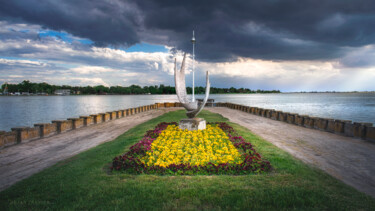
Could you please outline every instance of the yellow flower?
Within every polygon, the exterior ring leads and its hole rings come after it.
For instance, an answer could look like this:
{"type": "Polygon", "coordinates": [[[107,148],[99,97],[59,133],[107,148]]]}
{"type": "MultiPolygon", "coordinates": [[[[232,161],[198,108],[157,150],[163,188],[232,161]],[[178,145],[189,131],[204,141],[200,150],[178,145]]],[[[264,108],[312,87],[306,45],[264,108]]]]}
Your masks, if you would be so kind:
{"type": "Polygon", "coordinates": [[[213,127],[208,124],[206,130],[191,131],[181,130],[176,125],[169,125],[151,145],[151,151],[148,151],[145,156],[141,158],[141,162],[149,166],[153,165],[158,166],[165,167],[171,164],[181,164],[181,163],[193,165],[205,165],[209,162],[213,162],[217,164],[222,163],[242,163],[241,155],[233,145],[225,133],[217,126],[213,127]]]}

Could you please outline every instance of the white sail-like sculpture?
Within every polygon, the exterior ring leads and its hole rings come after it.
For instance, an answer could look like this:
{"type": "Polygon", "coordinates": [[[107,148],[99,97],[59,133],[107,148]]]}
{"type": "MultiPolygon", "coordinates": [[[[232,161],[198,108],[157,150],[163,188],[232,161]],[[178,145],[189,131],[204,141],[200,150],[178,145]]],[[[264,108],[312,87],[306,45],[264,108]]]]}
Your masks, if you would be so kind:
{"type": "Polygon", "coordinates": [[[210,85],[208,71],[206,73],[206,86],[205,97],[203,101],[200,105],[198,105],[198,101],[192,101],[194,102],[189,101],[186,90],[185,75],[185,66],[186,54],[185,52],[182,63],[181,68],[180,70],[177,70],[177,63],[175,58],[175,66],[174,70],[175,74],[175,87],[177,96],[182,105],[187,111],[186,115],[190,118],[193,118],[197,116],[199,112],[203,109],[208,99],[210,90],[210,85]]]}

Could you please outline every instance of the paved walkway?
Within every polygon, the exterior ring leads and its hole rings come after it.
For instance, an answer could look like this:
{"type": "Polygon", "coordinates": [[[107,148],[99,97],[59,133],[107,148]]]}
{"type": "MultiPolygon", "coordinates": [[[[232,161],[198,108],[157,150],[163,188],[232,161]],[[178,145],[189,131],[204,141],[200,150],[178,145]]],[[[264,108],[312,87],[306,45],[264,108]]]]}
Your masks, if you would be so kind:
{"type": "MultiPolygon", "coordinates": [[[[249,129],[254,133],[284,150],[306,163],[314,165],[355,188],[372,196],[375,197],[375,144],[370,142],[364,141],[320,131],[301,127],[226,108],[207,108],[207,110],[220,114],[227,118],[231,121],[239,124],[249,129]]],[[[34,174],[56,163],[102,143],[110,141],[137,125],[170,111],[179,109],[177,108],[169,108],[150,111],[92,126],[79,129],[39,140],[33,141],[10,147],[0,150],[0,191],[5,189],[13,184],[34,174]]]]}
{"type": "Polygon", "coordinates": [[[177,108],[171,108],[167,109],[163,109],[153,110],[122,118],[100,124],[82,128],[42,139],[20,144],[6,148],[0,150],[0,191],[1,191],[9,187],[15,183],[28,177],[42,170],[55,164],[59,161],[66,159],[86,150],[105,142],[113,140],[130,129],[139,124],[147,121],[177,108]]]}
{"type": "Polygon", "coordinates": [[[334,134],[306,128],[289,124],[282,122],[227,108],[217,107],[219,108],[207,108],[207,110],[220,114],[227,118],[232,122],[239,124],[247,128],[259,136],[291,154],[306,163],[311,164],[325,171],[334,177],[353,187],[374,197],[375,197],[375,144],[367,141],[341,136],[334,134]]]}

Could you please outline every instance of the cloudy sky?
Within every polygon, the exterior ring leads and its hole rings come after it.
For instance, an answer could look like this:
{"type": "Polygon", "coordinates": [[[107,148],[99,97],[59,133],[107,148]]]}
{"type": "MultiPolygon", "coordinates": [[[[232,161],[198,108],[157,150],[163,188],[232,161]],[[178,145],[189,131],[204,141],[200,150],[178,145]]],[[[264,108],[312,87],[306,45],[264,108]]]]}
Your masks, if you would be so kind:
{"type": "MultiPolygon", "coordinates": [[[[190,41],[193,28],[196,33],[196,57],[197,61],[196,80],[198,85],[204,86],[204,72],[209,70],[212,87],[244,87],[252,89],[278,89],[282,91],[358,91],[375,90],[375,0],[249,0],[245,1],[211,0],[202,1],[148,0],[0,0],[0,82],[18,83],[25,79],[34,82],[47,82],[52,84],[126,86],[137,84],[142,86],[163,84],[174,86],[173,74],[174,58],[181,62],[183,52],[192,53],[192,46],[190,41]]],[[[191,80],[191,73],[187,77],[188,85],[191,80]]],[[[191,70],[191,59],[187,67],[191,70]]]]}

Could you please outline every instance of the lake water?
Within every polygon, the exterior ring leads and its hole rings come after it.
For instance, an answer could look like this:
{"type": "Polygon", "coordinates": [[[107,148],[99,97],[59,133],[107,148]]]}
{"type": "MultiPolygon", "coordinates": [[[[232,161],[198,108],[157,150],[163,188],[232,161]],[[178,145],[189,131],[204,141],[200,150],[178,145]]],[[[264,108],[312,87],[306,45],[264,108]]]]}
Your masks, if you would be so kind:
{"type": "MultiPolygon", "coordinates": [[[[5,96],[0,97],[0,130],[9,131],[11,127],[26,126],[32,126],[36,123],[47,123],[53,120],[63,119],[105,112],[152,104],[156,102],[177,102],[177,95],[112,95],[102,96],[93,95],[91,96],[5,96]]],[[[228,102],[264,108],[267,108],[313,116],[355,121],[358,122],[368,122],[375,123],[375,93],[282,93],[280,94],[244,94],[210,95],[210,98],[215,99],[215,102],[228,102]]],[[[203,98],[203,95],[197,95],[197,98],[203,98]]]]}

